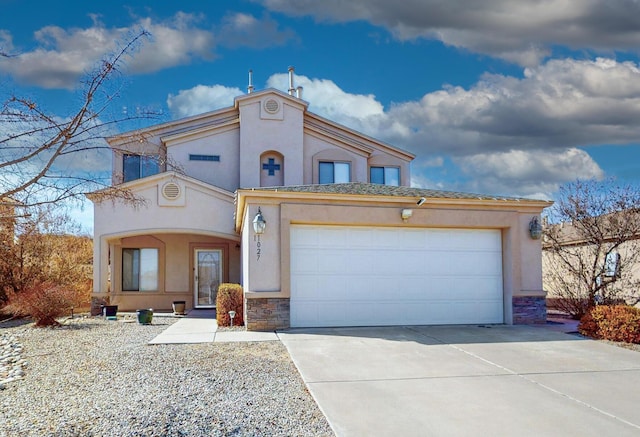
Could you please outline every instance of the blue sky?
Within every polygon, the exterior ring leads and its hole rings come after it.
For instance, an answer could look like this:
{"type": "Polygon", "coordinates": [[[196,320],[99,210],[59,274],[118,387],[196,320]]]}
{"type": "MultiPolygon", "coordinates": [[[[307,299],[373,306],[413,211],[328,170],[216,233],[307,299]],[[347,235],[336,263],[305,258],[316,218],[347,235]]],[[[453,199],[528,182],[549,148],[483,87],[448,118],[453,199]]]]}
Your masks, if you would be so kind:
{"type": "MultiPolygon", "coordinates": [[[[115,113],[142,107],[161,111],[167,120],[232,105],[234,96],[247,90],[247,70],[253,69],[256,89],[271,87],[287,90],[286,73],[289,64],[296,68],[296,85],[302,85],[311,111],[414,153],[412,184],[423,187],[551,199],[561,184],[580,178],[613,178],[636,184],[640,178],[640,4],[633,0],[549,0],[542,2],[504,0],[466,1],[415,0],[399,2],[380,0],[289,0],[145,2],[140,0],[99,2],[73,1],[59,2],[0,0],[0,50],[17,56],[0,59],[0,84],[3,94],[29,95],[51,113],[65,118],[78,103],[75,89],[84,72],[142,27],[153,36],[142,43],[136,56],[126,64],[122,96],[113,103],[115,113]]],[[[78,217],[89,224],[90,208],[78,217]]]]}

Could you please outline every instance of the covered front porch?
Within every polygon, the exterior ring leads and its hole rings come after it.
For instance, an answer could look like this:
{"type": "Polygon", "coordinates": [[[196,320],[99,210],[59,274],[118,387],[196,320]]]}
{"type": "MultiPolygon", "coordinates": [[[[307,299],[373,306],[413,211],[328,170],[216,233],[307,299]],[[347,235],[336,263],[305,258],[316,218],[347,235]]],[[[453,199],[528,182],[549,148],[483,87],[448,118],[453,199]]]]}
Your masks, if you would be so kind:
{"type": "Polygon", "coordinates": [[[136,233],[102,236],[95,244],[99,244],[100,262],[96,264],[98,280],[94,285],[92,306],[109,305],[118,305],[118,311],[132,311],[143,308],[152,308],[159,311],[168,311],[172,309],[172,304],[177,301],[184,301],[187,310],[198,308],[215,308],[216,296],[218,285],[225,282],[240,282],[240,236],[219,235],[214,233],[168,232],[147,230],[143,233],[136,233]]]}

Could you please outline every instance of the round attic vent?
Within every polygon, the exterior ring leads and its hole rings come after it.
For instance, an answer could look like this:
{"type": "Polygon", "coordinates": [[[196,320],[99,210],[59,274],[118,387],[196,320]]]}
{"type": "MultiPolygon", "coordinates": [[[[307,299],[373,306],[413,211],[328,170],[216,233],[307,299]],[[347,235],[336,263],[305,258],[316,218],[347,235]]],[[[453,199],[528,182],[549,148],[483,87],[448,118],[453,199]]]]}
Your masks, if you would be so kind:
{"type": "Polygon", "coordinates": [[[169,200],[173,200],[179,197],[180,195],[180,188],[176,183],[172,182],[167,182],[162,188],[162,193],[165,198],[169,200]]]}
{"type": "Polygon", "coordinates": [[[267,112],[272,114],[276,113],[279,109],[279,104],[277,100],[273,99],[269,99],[264,103],[264,107],[267,112]]]}

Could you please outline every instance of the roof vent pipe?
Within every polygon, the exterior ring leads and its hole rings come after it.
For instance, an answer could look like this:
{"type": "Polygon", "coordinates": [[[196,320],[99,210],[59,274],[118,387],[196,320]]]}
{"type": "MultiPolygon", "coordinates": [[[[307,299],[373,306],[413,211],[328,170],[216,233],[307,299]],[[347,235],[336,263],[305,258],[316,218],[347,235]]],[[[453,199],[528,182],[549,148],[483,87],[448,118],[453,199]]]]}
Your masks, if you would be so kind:
{"type": "Polygon", "coordinates": [[[293,96],[295,91],[294,84],[294,68],[295,67],[292,66],[288,67],[289,79],[289,85],[288,94],[292,96],[293,96]]]}
{"type": "Polygon", "coordinates": [[[247,88],[248,94],[252,93],[254,89],[252,78],[252,70],[249,70],[248,75],[249,83],[247,88]]]}
{"type": "Polygon", "coordinates": [[[298,86],[296,89],[296,96],[298,99],[302,99],[302,94],[303,88],[302,86],[298,86]]]}

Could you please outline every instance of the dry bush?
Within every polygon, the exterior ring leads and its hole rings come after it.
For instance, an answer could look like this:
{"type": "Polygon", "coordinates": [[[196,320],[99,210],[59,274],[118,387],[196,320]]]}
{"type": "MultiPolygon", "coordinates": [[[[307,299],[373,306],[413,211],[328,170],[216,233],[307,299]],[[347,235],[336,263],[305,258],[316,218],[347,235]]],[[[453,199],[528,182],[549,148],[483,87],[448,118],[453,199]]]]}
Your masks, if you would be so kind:
{"type": "Polygon", "coordinates": [[[218,326],[230,326],[230,317],[228,312],[232,310],[236,312],[234,319],[234,326],[244,326],[244,299],[242,286],[238,284],[228,283],[224,283],[219,286],[216,301],[216,315],[218,326]]]}
{"type": "Polygon", "coordinates": [[[36,326],[56,326],[60,323],[55,319],[71,312],[72,308],[77,307],[79,303],[78,292],[70,288],[64,287],[48,282],[38,282],[18,293],[11,293],[8,305],[3,310],[14,315],[24,317],[29,316],[33,318],[36,326]]]}
{"type": "Polygon", "coordinates": [[[581,320],[578,330],[581,334],[598,339],[630,343],[636,343],[640,344],[640,309],[625,305],[615,305],[613,306],[601,305],[591,309],[581,320]]]}
{"type": "Polygon", "coordinates": [[[15,234],[4,240],[0,247],[0,304],[6,300],[11,293],[19,293],[39,283],[52,283],[71,289],[84,296],[85,306],[89,306],[92,283],[92,269],[93,245],[91,237],[81,235],[82,229],[63,211],[58,211],[48,205],[47,207],[33,208],[29,217],[22,220],[15,226],[15,234]]]}

